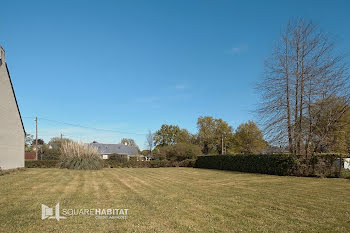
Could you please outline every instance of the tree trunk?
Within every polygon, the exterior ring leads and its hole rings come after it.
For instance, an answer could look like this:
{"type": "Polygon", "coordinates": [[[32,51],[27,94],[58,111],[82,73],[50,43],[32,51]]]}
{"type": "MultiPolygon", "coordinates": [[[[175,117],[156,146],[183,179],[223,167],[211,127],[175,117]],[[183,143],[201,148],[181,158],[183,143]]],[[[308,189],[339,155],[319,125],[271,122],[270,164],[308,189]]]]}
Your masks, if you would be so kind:
{"type": "Polygon", "coordinates": [[[290,100],[290,95],[289,88],[290,90],[289,84],[290,80],[289,79],[289,68],[288,49],[288,40],[286,36],[285,41],[285,64],[286,90],[286,101],[287,115],[287,119],[288,137],[288,151],[291,153],[293,153],[293,145],[292,132],[291,119],[290,100]]]}
{"type": "Polygon", "coordinates": [[[299,104],[300,102],[299,113],[298,134],[298,138],[297,149],[301,155],[302,132],[302,128],[303,110],[303,106],[304,100],[303,102],[304,96],[304,74],[305,76],[304,67],[305,48],[305,37],[304,32],[302,36],[303,38],[302,46],[301,65],[301,71],[299,76],[300,78],[300,99],[299,104]]]}
{"type": "MultiPolygon", "coordinates": [[[[298,119],[299,93],[299,42],[297,42],[296,49],[296,71],[295,75],[296,79],[295,90],[295,110],[294,129],[294,136],[297,144],[299,141],[298,126],[298,119]]],[[[298,145],[295,145],[295,149],[294,153],[297,154],[299,154],[298,147],[299,149],[298,145]]]]}

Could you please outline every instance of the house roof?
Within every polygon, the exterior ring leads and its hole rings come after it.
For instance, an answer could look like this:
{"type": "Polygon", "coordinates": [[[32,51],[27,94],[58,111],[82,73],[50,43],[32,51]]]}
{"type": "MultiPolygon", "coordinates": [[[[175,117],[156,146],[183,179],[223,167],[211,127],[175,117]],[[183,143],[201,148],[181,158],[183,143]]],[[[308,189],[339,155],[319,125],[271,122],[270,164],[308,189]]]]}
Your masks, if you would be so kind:
{"type": "MultiPolygon", "coordinates": [[[[18,112],[21,122],[24,133],[26,134],[26,133],[23,122],[21,114],[19,108],[15,92],[13,86],[10,74],[6,61],[3,63],[5,63],[6,69],[10,82],[12,90],[16,104],[16,105],[18,112]]],[[[0,58],[0,60],[0,65],[2,62],[0,58]]],[[[0,45],[0,49],[2,48],[0,45]]]]}
{"type": "Polygon", "coordinates": [[[262,152],[262,154],[266,154],[281,153],[288,153],[288,150],[286,148],[274,146],[271,146],[269,147],[262,152]]]}
{"type": "Polygon", "coordinates": [[[109,144],[95,143],[91,143],[89,144],[97,148],[99,153],[104,154],[114,154],[133,155],[138,155],[138,148],[136,147],[131,146],[127,146],[123,144],[109,144]]]}

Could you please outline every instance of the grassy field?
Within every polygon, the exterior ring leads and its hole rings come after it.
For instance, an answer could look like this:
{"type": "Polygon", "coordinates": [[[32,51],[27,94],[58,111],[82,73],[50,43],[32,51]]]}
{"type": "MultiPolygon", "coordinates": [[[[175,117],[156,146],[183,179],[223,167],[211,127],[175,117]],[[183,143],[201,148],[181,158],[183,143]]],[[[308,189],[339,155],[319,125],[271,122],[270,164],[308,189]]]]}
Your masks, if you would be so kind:
{"type": "Polygon", "coordinates": [[[350,180],[288,177],[284,177],[190,168],[121,168],[119,169],[106,169],[99,171],[82,171],[55,169],[30,169],[0,177],[0,232],[140,232],[303,232],[350,232],[350,180]],[[61,209],[110,208],[128,208],[127,220],[115,219],[98,219],[90,215],[70,216],[59,221],[52,219],[41,220],[41,203],[53,208],[59,201],[61,209]]]}

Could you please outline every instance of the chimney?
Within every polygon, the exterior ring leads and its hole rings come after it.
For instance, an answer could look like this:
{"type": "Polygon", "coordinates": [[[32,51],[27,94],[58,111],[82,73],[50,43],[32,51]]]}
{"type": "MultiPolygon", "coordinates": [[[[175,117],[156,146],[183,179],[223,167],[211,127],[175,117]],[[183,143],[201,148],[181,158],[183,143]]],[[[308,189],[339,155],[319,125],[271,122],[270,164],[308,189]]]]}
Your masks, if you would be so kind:
{"type": "Polygon", "coordinates": [[[3,64],[5,64],[5,52],[1,45],[0,46],[0,57],[1,61],[0,66],[3,64]]]}

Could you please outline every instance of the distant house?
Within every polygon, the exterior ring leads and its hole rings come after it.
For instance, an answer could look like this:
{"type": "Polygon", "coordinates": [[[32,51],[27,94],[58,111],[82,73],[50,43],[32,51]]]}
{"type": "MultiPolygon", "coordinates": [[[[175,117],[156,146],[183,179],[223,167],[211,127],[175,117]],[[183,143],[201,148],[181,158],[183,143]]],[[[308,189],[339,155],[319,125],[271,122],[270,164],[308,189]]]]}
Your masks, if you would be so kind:
{"type": "Polygon", "coordinates": [[[132,157],[136,157],[138,161],[139,159],[144,160],[148,160],[148,158],[140,154],[137,147],[124,145],[125,144],[104,144],[96,142],[92,142],[94,143],[90,143],[90,145],[96,147],[101,156],[102,159],[109,159],[111,154],[116,154],[125,156],[128,160],[132,157]]]}
{"type": "Polygon", "coordinates": [[[9,72],[5,58],[5,53],[4,49],[0,45],[0,168],[6,170],[4,169],[9,169],[21,167],[24,167],[24,151],[25,131],[16,98],[9,72]]]}
{"type": "Polygon", "coordinates": [[[280,154],[289,153],[289,151],[285,148],[283,147],[271,146],[269,147],[262,152],[262,154],[280,154]]]}

